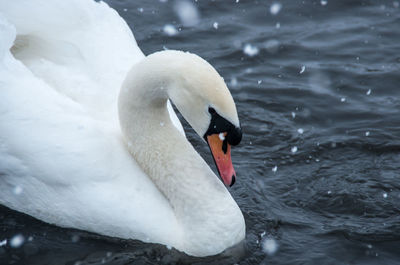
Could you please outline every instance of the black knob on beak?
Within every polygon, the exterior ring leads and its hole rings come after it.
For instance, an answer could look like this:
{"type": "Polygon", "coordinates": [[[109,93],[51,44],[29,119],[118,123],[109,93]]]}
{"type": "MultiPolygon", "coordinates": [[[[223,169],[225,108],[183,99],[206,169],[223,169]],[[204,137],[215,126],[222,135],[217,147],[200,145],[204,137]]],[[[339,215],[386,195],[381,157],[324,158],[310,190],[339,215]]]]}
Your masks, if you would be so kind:
{"type": "Polygon", "coordinates": [[[227,132],[227,134],[226,138],[229,144],[234,146],[239,144],[242,138],[242,131],[240,127],[235,127],[233,128],[227,132]]]}

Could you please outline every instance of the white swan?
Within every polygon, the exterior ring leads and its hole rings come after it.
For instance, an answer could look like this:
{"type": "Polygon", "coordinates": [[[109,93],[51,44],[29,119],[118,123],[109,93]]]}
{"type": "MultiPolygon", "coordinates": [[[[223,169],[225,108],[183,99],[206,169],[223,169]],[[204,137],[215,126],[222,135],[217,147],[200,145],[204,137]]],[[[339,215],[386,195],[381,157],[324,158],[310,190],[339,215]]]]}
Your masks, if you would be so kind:
{"type": "Polygon", "coordinates": [[[217,254],[243,240],[245,235],[245,224],[241,211],[225,187],[177,128],[172,120],[181,128],[174,113],[169,114],[167,104],[169,97],[198,134],[208,141],[221,176],[226,186],[234,183],[234,173],[230,158],[230,143],[237,144],[241,137],[236,109],[232,98],[223,80],[211,65],[196,55],[177,51],[163,51],[144,57],[124,21],[107,4],[80,0],[68,1],[21,0],[17,1],[0,1],[0,112],[0,203],[49,223],[61,226],[82,229],[105,235],[165,244],[195,256],[204,256],[217,254]],[[136,65],[128,72],[132,64],[136,65]]]}

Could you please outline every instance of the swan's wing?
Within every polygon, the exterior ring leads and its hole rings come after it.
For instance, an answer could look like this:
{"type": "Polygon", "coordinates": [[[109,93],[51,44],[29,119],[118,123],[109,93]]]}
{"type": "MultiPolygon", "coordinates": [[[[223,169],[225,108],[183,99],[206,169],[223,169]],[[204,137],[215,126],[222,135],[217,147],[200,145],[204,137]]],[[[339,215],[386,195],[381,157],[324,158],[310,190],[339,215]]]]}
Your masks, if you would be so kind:
{"type": "Polygon", "coordinates": [[[163,196],[132,159],[121,142],[117,119],[105,119],[106,115],[116,115],[115,103],[121,83],[133,60],[144,55],[133,45],[134,39],[127,26],[106,4],[92,1],[60,1],[21,0],[17,1],[0,1],[0,196],[0,203],[48,222],[126,238],[132,237],[144,240],[166,242],[177,225],[172,210],[163,196]],[[20,36],[13,52],[24,64],[14,58],[9,50],[16,37],[15,27],[20,36]],[[42,12],[53,15],[44,16],[42,12]]]}
{"type": "MultiPolygon", "coordinates": [[[[144,55],[138,46],[132,33],[125,21],[112,9],[102,2],[74,0],[70,1],[23,0],[14,1],[0,1],[0,10],[9,22],[15,26],[18,34],[13,49],[13,53],[17,59],[22,60],[36,76],[42,79],[54,89],[86,107],[96,118],[117,119],[116,104],[121,84],[130,68],[135,64],[143,59],[144,55]]],[[[168,108],[171,119],[180,132],[184,135],[183,127],[168,101],[168,108]]]]}
{"type": "Polygon", "coordinates": [[[116,12],[103,2],[75,0],[67,1],[56,0],[52,1],[42,0],[18,0],[14,1],[0,1],[0,13],[16,28],[17,36],[13,50],[14,56],[21,61],[37,76],[58,92],[81,104],[99,118],[105,118],[116,117],[116,103],[121,84],[130,68],[144,58],[131,31],[126,23],[116,12]]]}

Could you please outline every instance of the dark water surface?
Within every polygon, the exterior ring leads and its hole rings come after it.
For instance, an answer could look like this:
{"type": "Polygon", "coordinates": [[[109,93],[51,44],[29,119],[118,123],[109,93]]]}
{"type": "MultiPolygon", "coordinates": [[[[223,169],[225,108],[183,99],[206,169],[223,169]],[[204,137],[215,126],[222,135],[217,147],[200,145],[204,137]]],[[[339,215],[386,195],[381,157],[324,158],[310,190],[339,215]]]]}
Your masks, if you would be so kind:
{"type": "MultiPolygon", "coordinates": [[[[212,1],[200,0],[194,3],[200,13],[200,23],[192,27],[183,27],[172,7],[174,2],[106,0],[127,21],[143,51],[147,54],[166,48],[191,51],[208,60],[224,77],[230,88],[237,105],[240,119],[245,133],[242,143],[234,149],[232,155],[238,177],[237,182],[230,190],[244,214],[247,227],[247,236],[243,246],[217,256],[203,259],[190,257],[161,245],[114,239],[79,231],[55,227],[2,207],[0,209],[0,241],[21,232],[27,240],[19,250],[0,246],[0,264],[205,264],[400,264],[400,9],[398,1],[328,1],[326,6],[324,1],[281,1],[281,11],[275,15],[270,14],[271,1],[212,1]],[[167,23],[181,29],[177,35],[170,37],[163,33],[163,28],[167,23]],[[279,245],[277,251],[270,255],[262,248],[266,239],[279,245]],[[258,48],[258,54],[251,57],[242,51],[247,44],[258,48]],[[214,22],[218,23],[217,29],[213,27],[214,22]]],[[[196,148],[215,169],[207,147],[191,129],[187,128],[189,138],[196,148]]]]}

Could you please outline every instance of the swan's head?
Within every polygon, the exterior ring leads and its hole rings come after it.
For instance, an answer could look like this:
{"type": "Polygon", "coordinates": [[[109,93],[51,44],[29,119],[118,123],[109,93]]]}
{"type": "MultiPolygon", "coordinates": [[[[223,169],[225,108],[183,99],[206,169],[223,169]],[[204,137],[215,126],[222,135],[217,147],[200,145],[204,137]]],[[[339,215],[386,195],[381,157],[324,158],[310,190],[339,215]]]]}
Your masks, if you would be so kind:
{"type": "Polygon", "coordinates": [[[223,79],[213,67],[207,62],[198,56],[193,54],[176,51],[164,51],[163,54],[171,57],[170,64],[170,69],[181,72],[178,74],[171,74],[175,77],[172,81],[168,93],[170,98],[184,117],[198,134],[201,137],[208,143],[220,175],[225,185],[230,186],[234,184],[236,176],[235,172],[233,168],[230,153],[231,145],[236,145],[241,141],[242,135],[235,104],[231,95],[223,79]]]}

